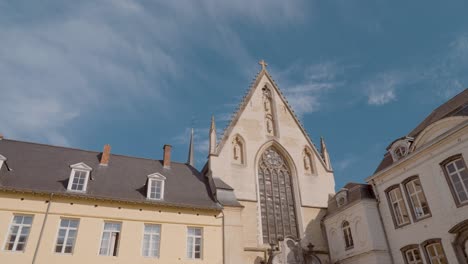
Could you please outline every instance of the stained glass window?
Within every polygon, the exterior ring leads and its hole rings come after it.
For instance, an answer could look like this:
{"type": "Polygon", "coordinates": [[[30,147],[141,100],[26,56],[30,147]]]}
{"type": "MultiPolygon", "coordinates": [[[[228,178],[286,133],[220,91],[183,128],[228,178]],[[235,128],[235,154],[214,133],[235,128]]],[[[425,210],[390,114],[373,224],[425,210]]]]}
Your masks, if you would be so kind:
{"type": "Polygon", "coordinates": [[[276,243],[279,238],[283,238],[287,236],[297,237],[298,234],[294,201],[291,173],[283,157],[271,146],[262,155],[258,168],[261,215],[263,239],[263,243],[276,243]]]}

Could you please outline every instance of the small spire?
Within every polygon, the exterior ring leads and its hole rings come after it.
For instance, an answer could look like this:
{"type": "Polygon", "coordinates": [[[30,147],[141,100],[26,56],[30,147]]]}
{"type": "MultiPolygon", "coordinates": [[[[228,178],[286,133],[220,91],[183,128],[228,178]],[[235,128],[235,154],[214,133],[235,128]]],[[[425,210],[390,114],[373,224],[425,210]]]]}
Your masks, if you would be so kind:
{"type": "Polygon", "coordinates": [[[194,148],[193,144],[194,136],[194,130],[192,127],[191,132],[190,141],[189,145],[188,158],[187,163],[193,167],[194,165],[194,148]]]}
{"type": "Polygon", "coordinates": [[[266,70],[266,68],[268,65],[263,59],[259,61],[260,66],[261,64],[262,70],[266,70]]]}
{"type": "Polygon", "coordinates": [[[332,169],[330,158],[325,142],[324,138],[322,136],[321,139],[321,154],[324,161],[326,165],[327,169],[331,171],[332,169]]]}
{"type": "Polygon", "coordinates": [[[213,114],[211,120],[210,133],[212,130],[216,130],[215,122],[214,115],[213,114]]]}
{"type": "Polygon", "coordinates": [[[216,133],[216,129],[214,115],[212,115],[211,122],[210,130],[209,135],[209,153],[210,155],[215,153],[216,143],[216,137],[217,137],[216,133]]]}

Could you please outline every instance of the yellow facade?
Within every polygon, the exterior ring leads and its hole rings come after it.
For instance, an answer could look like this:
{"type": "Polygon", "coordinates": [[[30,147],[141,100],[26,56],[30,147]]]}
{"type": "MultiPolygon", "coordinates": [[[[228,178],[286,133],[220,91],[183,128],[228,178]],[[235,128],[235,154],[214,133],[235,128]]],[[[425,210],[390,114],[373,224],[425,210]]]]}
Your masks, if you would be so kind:
{"type": "Polygon", "coordinates": [[[0,202],[0,235],[2,250],[0,250],[0,263],[35,263],[39,264],[62,263],[72,264],[85,263],[159,263],[170,264],[195,263],[218,264],[222,263],[222,217],[219,211],[160,207],[138,204],[98,201],[60,197],[38,196],[14,193],[1,193],[0,202]],[[13,252],[4,250],[9,229],[14,215],[33,215],[32,225],[24,252],[13,252]],[[80,219],[73,254],[62,254],[54,252],[61,218],[80,219]],[[117,222],[121,223],[121,229],[117,256],[99,256],[99,250],[105,221],[117,222]],[[159,258],[142,256],[144,224],[159,224],[161,228],[159,258]],[[187,242],[187,227],[201,227],[203,231],[202,260],[194,260],[186,258],[187,242]],[[46,216],[48,205],[49,211],[46,216]]]}

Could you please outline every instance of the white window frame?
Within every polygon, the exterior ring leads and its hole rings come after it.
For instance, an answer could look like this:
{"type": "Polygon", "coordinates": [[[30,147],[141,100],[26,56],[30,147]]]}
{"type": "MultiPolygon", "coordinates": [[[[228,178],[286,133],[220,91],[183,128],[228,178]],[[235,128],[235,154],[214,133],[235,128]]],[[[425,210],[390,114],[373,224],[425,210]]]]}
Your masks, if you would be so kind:
{"type": "Polygon", "coordinates": [[[144,224],[143,230],[143,234],[142,249],[141,253],[143,257],[154,258],[159,258],[160,256],[161,235],[161,225],[159,224],[144,224]],[[147,226],[153,226],[158,227],[158,231],[156,232],[147,232],[146,229],[147,226]],[[148,247],[147,251],[148,253],[149,254],[145,254],[145,245],[146,247],[145,240],[145,236],[149,236],[148,247]],[[151,251],[153,250],[153,247],[156,247],[156,255],[152,255],[151,251]]]}
{"type": "Polygon", "coordinates": [[[189,226],[191,227],[187,227],[187,236],[186,255],[187,259],[194,260],[202,260],[203,258],[203,228],[201,227],[189,226]],[[200,238],[200,252],[199,250],[200,255],[198,258],[194,255],[196,254],[195,248],[197,244],[195,243],[196,239],[196,238],[200,238]],[[191,229],[195,231],[196,230],[200,230],[200,235],[191,235],[190,232],[191,229]],[[189,240],[191,240],[192,241],[191,254],[189,254],[189,240]]]}
{"type": "Polygon", "coordinates": [[[424,218],[431,215],[427,199],[425,196],[420,179],[418,178],[414,178],[404,184],[405,189],[406,188],[414,215],[417,220],[424,218]],[[424,197],[426,205],[428,209],[428,213],[424,213],[424,211],[421,199],[420,200],[420,196],[421,194],[423,198],[424,197]],[[418,192],[415,182],[418,181],[419,183],[420,189],[418,192]],[[410,188],[407,186],[410,185],[413,189],[413,193],[411,193],[410,188]],[[421,206],[416,206],[415,201],[421,206]],[[417,211],[420,210],[420,212],[417,211]]]}
{"type": "Polygon", "coordinates": [[[420,251],[419,248],[413,247],[415,248],[411,248],[405,251],[404,254],[407,264],[423,264],[423,256],[422,256],[420,251]],[[414,260],[416,255],[415,252],[417,251],[419,255],[419,260],[410,261],[409,257],[412,256],[414,260]]]}
{"type": "Polygon", "coordinates": [[[88,182],[92,168],[87,165],[86,164],[81,162],[81,163],[74,164],[70,166],[72,170],[71,171],[68,183],[67,190],[73,192],[79,192],[81,193],[86,192],[88,182]],[[83,187],[83,190],[74,190],[72,189],[73,181],[77,172],[84,172],[85,174],[85,179],[83,187]]]}
{"type": "Polygon", "coordinates": [[[78,232],[78,229],[80,220],[75,218],[61,218],[59,223],[57,235],[55,242],[54,251],[54,253],[58,254],[62,254],[71,255],[73,254],[78,232]],[[67,243],[70,238],[69,233],[72,230],[76,231],[75,233],[75,237],[73,238],[71,252],[65,252],[65,250],[67,243]],[[62,246],[60,252],[57,252],[58,240],[60,236],[60,230],[61,230],[63,229],[65,230],[65,234],[62,246]],[[66,227],[62,227],[62,221],[64,221],[65,220],[72,221],[76,221],[77,223],[76,227],[72,227],[68,226],[66,227]]]}
{"type": "Polygon", "coordinates": [[[425,246],[425,249],[427,253],[428,259],[429,257],[430,264],[437,264],[442,262],[439,260],[443,259],[447,260],[447,256],[446,256],[441,243],[439,242],[434,242],[425,246]],[[433,248],[433,250],[436,254],[437,255],[431,256],[430,254],[429,247],[433,248]],[[440,255],[436,248],[437,245],[439,245],[441,249],[442,253],[442,255],[440,255]],[[434,260],[436,261],[438,262],[434,262],[434,260]]]}
{"type": "Polygon", "coordinates": [[[121,236],[122,224],[121,222],[105,221],[103,227],[98,253],[99,256],[118,256],[120,244],[121,236]],[[106,252],[103,254],[101,254],[101,250],[103,247],[103,242],[105,233],[109,233],[110,234],[109,239],[109,244],[108,244],[106,252]],[[106,224],[117,224],[119,225],[119,229],[118,231],[114,230],[106,230],[106,224]],[[118,234],[118,235],[114,241],[113,239],[113,244],[111,239],[113,234],[118,234]],[[115,248],[115,253],[114,251],[115,248]]]}
{"type": "Polygon", "coordinates": [[[461,186],[467,197],[468,197],[468,186],[466,186],[461,175],[461,171],[467,170],[466,165],[462,157],[460,157],[456,159],[451,161],[444,165],[444,168],[447,174],[451,184],[453,188],[453,190],[460,204],[464,204],[468,203],[468,199],[467,199],[463,201],[461,200],[458,192],[453,181],[452,176],[457,176],[460,181],[461,186]],[[456,165],[456,162],[459,161],[460,159],[461,161],[465,167],[461,169],[456,165]],[[449,171],[448,166],[450,165],[453,164],[455,171],[451,173],[449,171]]]}
{"type": "Polygon", "coordinates": [[[32,224],[34,219],[34,215],[30,215],[14,214],[9,227],[5,241],[3,248],[4,251],[13,252],[24,252],[26,248],[29,236],[32,228],[32,224]],[[26,238],[23,244],[24,244],[23,249],[21,250],[17,250],[17,248],[19,243],[19,239],[21,236],[22,231],[24,227],[29,227],[29,230],[27,234],[26,233],[26,238]],[[11,234],[12,229],[14,226],[18,226],[18,229],[16,233],[16,237],[13,243],[13,247],[11,250],[7,249],[7,245],[9,244],[9,239],[12,233],[11,234]],[[16,217],[23,217],[22,223],[18,224],[14,223],[15,216],[16,217]],[[30,217],[31,219],[31,224],[24,224],[24,218],[26,217],[30,217]]]}
{"type": "Polygon", "coordinates": [[[350,223],[348,221],[344,221],[342,224],[343,237],[345,242],[345,250],[348,250],[353,248],[354,246],[354,241],[352,236],[351,227],[350,223]]]}
{"type": "Polygon", "coordinates": [[[390,207],[394,216],[395,224],[395,226],[400,227],[407,224],[411,223],[410,217],[408,213],[408,209],[406,205],[403,197],[403,193],[399,185],[395,187],[388,191],[388,199],[390,207]],[[392,193],[397,191],[398,190],[400,194],[400,200],[395,193],[395,199],[396,200],[392,201],[392,193]],[[406,217],[407,221],[404,221],[405,217],[402,208],[404,208],[406,212],[406,217]],[[394,206],[395,205],[397,205],[398,209],[398,213],[396,210],[394,206]],[[399,220],[398,215],[402,216],[401,217],[401,223],[399,220]]]}
{"type": "Polygon", "coordinates": [[[164,199],[164,195],[165,183],[166,177],[162,175],[159,173],[155,173],[148,175],[147,188],[147,199],[154,200],[162,200],[164,199]],[[153,186],[154,183],[160,183],[161,185],[160,197],[159,198],[155,197],[151,197],[151,190],[153,186]]]}
{"type": "Polygon", "coordinates": [[[2,169],[3,163],[7,160],[5,156],[4,158],[4,156],[0,154],[0,171],[2,169]]]}

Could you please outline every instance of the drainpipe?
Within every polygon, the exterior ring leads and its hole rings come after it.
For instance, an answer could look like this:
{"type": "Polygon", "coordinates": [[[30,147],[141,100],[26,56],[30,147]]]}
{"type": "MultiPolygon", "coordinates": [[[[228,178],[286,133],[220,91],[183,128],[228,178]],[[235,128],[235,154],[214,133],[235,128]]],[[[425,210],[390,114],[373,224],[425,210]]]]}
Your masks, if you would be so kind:
{"type": "Polygon", "coordinates": [[[47,220],[50,208],[51,202],[52,204],[52,199],[54,195],[54,193],[51,193],[50,196],[46,210],[44,218],[40,232],[38,240],[34,253],[32,261],[32,264],[35,264],[38,252],[42,238],[44,230],[47,220]]]}
{"type": "Polygon", "coordinates": [[[384,234],[385,239],[389,253],[391,261],[391,263],[394,263],[394,260],[392,252],[390,245],[385,227],[382,216],[380,208],[380,204],[381,200],[380,199],[378,190],[376,185],[374,179],[372,179],[371,184],[374,190],[375,195],[377,200],[377,209],[380,221],[384,234]]]}
{"type": "Polygon", "coordinates": [[[222,217],[222,263],[225,264],[225,216],[223,211],[221,211],[222,217]]]}

